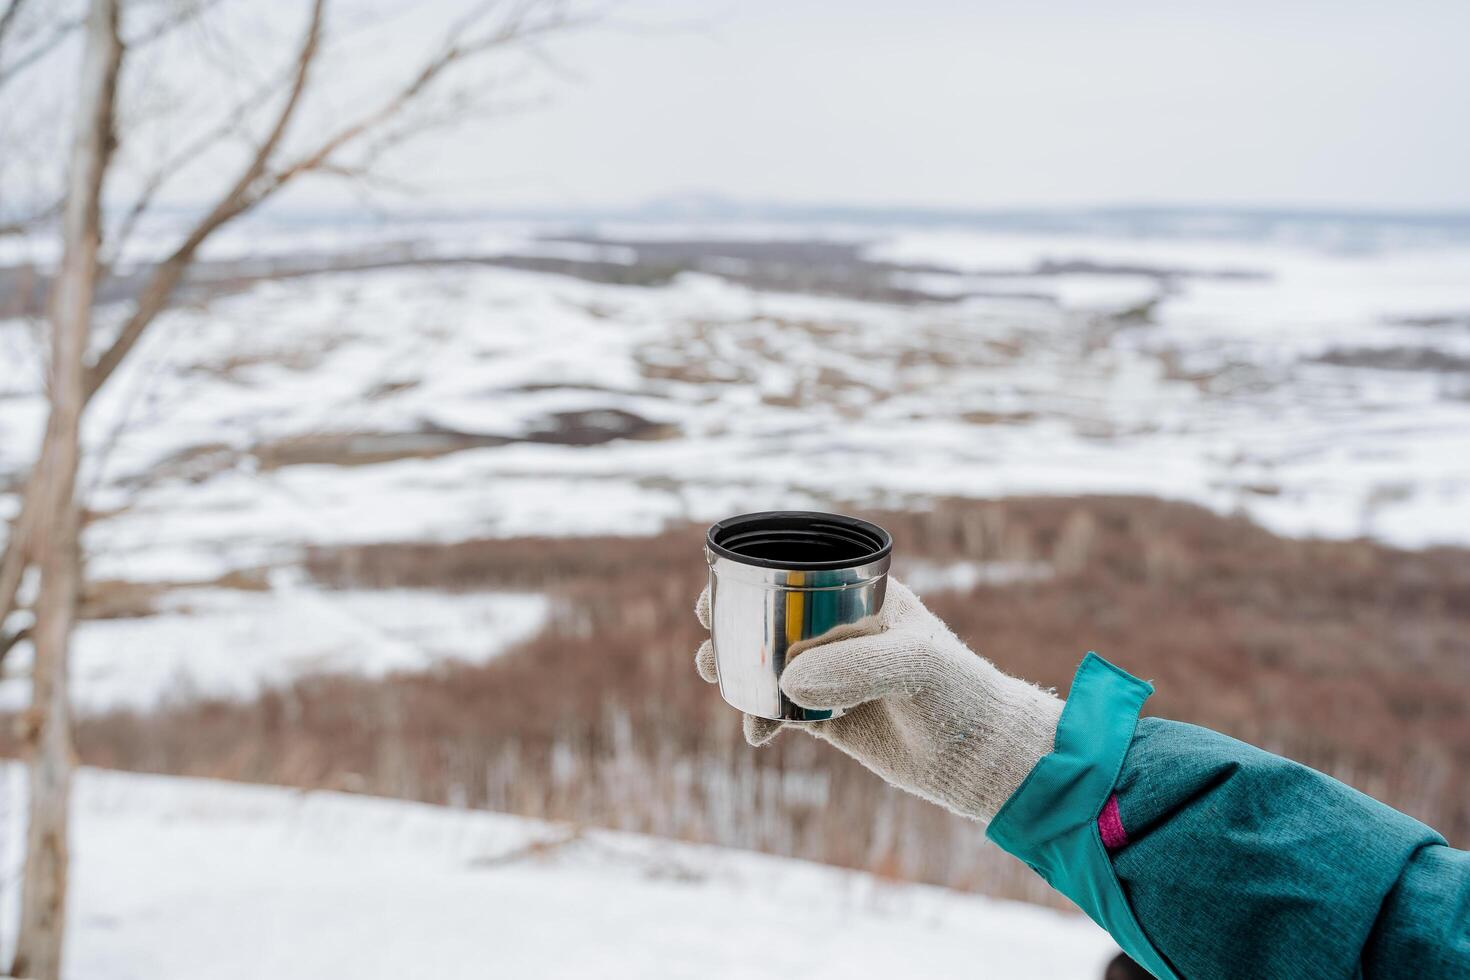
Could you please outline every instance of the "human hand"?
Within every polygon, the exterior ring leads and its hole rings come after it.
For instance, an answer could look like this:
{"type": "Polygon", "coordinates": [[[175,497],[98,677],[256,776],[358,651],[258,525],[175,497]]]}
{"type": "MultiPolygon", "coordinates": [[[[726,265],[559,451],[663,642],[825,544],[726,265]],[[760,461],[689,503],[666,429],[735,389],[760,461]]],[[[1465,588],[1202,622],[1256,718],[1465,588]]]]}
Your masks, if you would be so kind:
{"type": "MultiPolygon", "coordinates": [[[[966,816],[988,822],[1043,755],[1051,753],[1063,702],[1053,694],[1004,673],[966,647],[906,586],[890,577],[883,607],[873,621],[841,628],[792,646],[780,682],[781,689],[797,704],[814,709],[849,709],[839,717],[819,722],[785,723],[743,715],[744,734],[751,746],[765,745],[788,725],[835,745],[891,784],[966,816]]],[[[696,666],[702,679],[716,684],[718,676],[712,641],[706,640],[696,653],[696,666]]],[[[695,605],[701,624],[710,628],[708,587],[695,605]]]]}

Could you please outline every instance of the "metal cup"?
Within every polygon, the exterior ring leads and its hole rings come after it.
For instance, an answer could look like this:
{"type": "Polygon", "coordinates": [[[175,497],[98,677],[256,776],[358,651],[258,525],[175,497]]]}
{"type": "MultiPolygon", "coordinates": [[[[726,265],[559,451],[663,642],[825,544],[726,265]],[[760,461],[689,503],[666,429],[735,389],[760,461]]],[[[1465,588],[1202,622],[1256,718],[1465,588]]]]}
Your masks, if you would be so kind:
{"type": "Polygon", "coordinates": [[[711,629],[721,694],[730,705],[755,716],[772,720],[803,722],[824,720],[842,715],[840,710],[812,710],[797,705],[782,693],[778,683],[792,646],[877,615],[884,600],[892,546],[891,536],[877,525],[850,517],[817,512],[785,511],[747,514],[720,521],[708,528],[705,550],[709,571],[711,629]]]}

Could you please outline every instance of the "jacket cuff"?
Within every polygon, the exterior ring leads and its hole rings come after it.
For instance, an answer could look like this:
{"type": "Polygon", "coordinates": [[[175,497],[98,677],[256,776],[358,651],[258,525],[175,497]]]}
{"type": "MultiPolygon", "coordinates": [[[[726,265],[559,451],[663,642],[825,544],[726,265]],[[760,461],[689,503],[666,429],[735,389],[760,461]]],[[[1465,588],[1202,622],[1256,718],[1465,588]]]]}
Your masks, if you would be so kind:
{"type": "MultiPolygon", "coordinates": [[[[1177,975],[1145,936],[1124,893],[1104,844],[1101,826],[1136,728],[1138,713],[1153,687],[1089,652],[1077,670],[1057,730],[1052,753],[1042,757],[987,828],[987,835],[1004,849],[1022,860],[1111,934],[1122,948],[1156,977],[1172,980],[1177,975]]],[[[1121,819],[1110,830],[1122,831],[1121,819]]]]}

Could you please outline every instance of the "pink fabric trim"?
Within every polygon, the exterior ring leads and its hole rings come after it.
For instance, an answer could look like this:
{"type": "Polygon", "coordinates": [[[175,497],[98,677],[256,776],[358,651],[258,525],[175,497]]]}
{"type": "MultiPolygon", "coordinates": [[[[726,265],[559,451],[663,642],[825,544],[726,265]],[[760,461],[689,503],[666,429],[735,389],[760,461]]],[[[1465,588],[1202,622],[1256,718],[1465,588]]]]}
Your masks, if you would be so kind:
{"type": "Polygon", "coordinates": [[[1102,842],[1108,850],[1116,850],[1124,846],[1129,842],[1122,823],[1116,795],[1109,797],[1097,820],[1102,842]]]}

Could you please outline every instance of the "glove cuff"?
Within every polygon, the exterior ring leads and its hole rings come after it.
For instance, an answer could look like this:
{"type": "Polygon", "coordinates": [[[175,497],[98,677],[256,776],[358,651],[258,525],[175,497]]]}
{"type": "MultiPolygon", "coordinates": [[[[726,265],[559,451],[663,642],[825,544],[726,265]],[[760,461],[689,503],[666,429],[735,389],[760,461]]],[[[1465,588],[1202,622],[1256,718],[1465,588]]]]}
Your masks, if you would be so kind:
{"type": "Polygon", "coordinates": [[[1056,731],[1065,704],[1060,698],[1021,679],[1007,676],[991,668],[994,673],[974,696],[973,706],[968,713],[975,721],[951,743],[951,750],[937,771],[940,802],[954,811],[987,824],[1027,777],[1040,759],[1054,750],[1056,731]]]}

